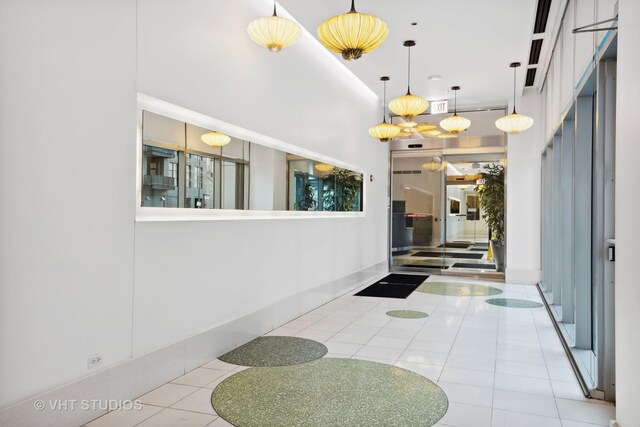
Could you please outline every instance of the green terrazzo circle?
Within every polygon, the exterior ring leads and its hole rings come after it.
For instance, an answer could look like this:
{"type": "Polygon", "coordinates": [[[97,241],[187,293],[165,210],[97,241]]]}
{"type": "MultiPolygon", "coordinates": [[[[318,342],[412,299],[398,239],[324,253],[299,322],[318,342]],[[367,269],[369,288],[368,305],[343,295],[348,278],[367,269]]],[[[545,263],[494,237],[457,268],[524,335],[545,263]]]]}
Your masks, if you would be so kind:
{"type": "Polygon", "coordinates": [[[485,302],[489,304],[503,307],[518,308],[523,308],[530,309],[543,307],[543,304],[534,301],[518,299],[504,298],[494,298],[485,300],[485,302]]]}
{"type": "Polygon", "coordinates": [[[351,359],[324,358],[312,362],[299,365],[276,368],[255,368],[242,371],[226,379],[214,389],[211,400],[215,412],[233,425],[242,427],[311,426],[383,426],[387,427],[432,426],[442,418],[448,409],[448,400],[445,393],[433,382],[413,372],[385,364],[351,359]]]}
{"type": "Polygon", "coordinates": [[[479,296],[487,296],[496,295],[502,293],[503,291],[497,288],[477,284],[453,282],[426,282],[416,289],[418,292],[441,295],[452,296],[468,296],[472,297],[479,296]]]}
{"type": "Polygon", "coordinates": [[[272,367],[294,365],[312,361],[321,358],[327,354],[328,350],[326,346],[318,342],[311,340],[297,337],[279,336],[263,336],[255,339],[223,355],[219,359],[228,363],[245,366],[260,367],[272,367]]]}
{"type": "Polygon", "coordinates": [[[392,317],[408,319],[419,319],[428,317],[428,314],[423,312],[410,310],[392,310],[385,313],[389,316],[392,317]]]}

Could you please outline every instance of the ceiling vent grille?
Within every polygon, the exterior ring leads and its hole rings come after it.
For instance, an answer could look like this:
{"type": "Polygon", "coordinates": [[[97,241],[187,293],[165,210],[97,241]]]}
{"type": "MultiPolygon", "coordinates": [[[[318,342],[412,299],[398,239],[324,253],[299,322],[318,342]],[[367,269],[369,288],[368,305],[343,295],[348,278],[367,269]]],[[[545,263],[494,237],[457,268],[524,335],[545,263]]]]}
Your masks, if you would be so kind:
{"type": "Polygon", "coordinates": [[[537,10],[536,15],[534,29],[534,34],[540,34],[545,32],[551,4],[552,0],[538,0],[537,10]]]}
{"type": "Polygon", "coordinates": [[[395,175],[414,174],[420,174],[423,172],[420,170],[397,170],[393,171],[394,176],[395,175]]]}
{"type": "Polygon", "coordinates": [[[536,74],[537,69],[535,68],[531,68],[527,70],[525,85],[525,86],[529,87],[534,85],[536,74]]]}
{"type": "Polygon", "coordinates": [[[542,45],[543,43],[543,39],[537,39],[532,41],[529,59],[529,65],[534,65],[538,64],[541,52],[542,45]]]}

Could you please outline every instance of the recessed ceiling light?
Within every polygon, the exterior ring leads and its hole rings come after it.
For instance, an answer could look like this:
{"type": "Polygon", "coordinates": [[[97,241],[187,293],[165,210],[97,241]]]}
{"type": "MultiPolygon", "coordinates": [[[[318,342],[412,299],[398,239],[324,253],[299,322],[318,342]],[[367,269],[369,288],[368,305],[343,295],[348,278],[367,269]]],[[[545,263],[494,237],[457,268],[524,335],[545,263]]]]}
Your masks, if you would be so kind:
{"type": "Polygon", "coordinates": [[[433,81],[442,79],[442,76],[440,75],[430,75],[432,76],[428,76],[428,79],[433,81]]]}

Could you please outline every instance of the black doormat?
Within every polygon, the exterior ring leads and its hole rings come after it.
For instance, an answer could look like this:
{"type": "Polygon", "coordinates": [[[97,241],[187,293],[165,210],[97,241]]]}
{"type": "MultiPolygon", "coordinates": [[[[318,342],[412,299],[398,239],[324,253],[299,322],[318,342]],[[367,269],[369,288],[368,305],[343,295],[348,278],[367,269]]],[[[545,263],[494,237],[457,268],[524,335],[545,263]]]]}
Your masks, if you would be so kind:
{"type": "Polygon", "coordinates": [[[429,265],[425,264],[407,264],[399,265],[398,267],[422,268],[427,269],[444,269],[448,268],[440,263],[437,264],[433,264],[429,265]]]}
{"type": "Polygon", "coordinates": [[[410,255],[416,257],[431,257],[442,258],[465,259],[482,259],[484,254],[477,253],[447,252],[434,252],[420,251],[410,255]]]}
{"type": "Polygon", "coordinates": [[[481,248],[479,247],[477,248],[474,247],[469,249],[472,251],[481,251],[485,252],[488,251],[488,248],[481,248]]]}
{"type": "Polygon", "coordinates": [[[438,247],[455,248],[466,248],[470,246],[471,244],[472,243],[459,242],[461,243],[455,242],[447,242],[447,243],[439,245],[438,247]]]}
{"type": "Polygon", "coordinates": [[[355,296],[381,297],[388,298],[396,298],[405,299],[430,276],[424,275],[391,274],[355,294],[355,296]]]}
{"type": "Polygon", "coordinates": [[[455,263],[450,267],[455,268],[477,269],[493,270],[497,269],[496,268],[494,264],[478,263],[479,264],[467,263],[455,263]]]}

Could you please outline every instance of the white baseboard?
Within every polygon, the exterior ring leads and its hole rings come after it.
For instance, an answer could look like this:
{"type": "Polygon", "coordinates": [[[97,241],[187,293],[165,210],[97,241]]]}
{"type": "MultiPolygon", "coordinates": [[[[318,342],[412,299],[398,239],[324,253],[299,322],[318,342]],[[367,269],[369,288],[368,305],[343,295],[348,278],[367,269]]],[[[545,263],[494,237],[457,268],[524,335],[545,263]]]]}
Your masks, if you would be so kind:
{"type": "Polygon", "coordinates": [[[507,268],[505,272],[505,282],[512,284],[519,284],[534,285],[540,281],[541,275],[541,270],[527,270],[511,269],[507,268]]]}
{"type": "Polygon", "coordinates": [[[127,361],[76,381],[33,397],[0,411],[0,427],[59,427],[80,426],[104,414],[107,410],[83,410],[78,407],[80,401],[124,401],[133,399],[207,362],[340,296],[387,273],[388,265],[386,260],[379,263],[318,287],[281,300],[259,311],[211,329],[150,353],[127,361]],[[74,410],[70,408],[53,410],[48,408],[49,402],[78,402],[74,410]],[[36,410],[37,401],[44,401],[46,406],[44,410],[36,410]]]}

